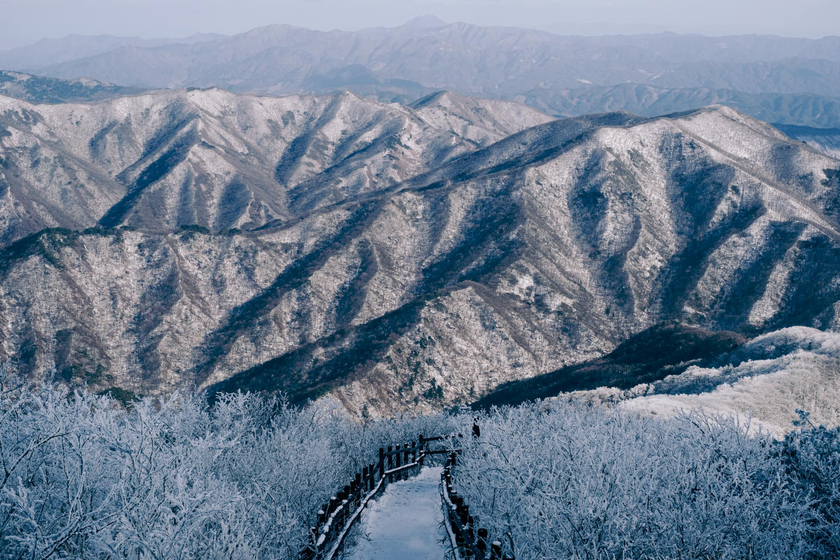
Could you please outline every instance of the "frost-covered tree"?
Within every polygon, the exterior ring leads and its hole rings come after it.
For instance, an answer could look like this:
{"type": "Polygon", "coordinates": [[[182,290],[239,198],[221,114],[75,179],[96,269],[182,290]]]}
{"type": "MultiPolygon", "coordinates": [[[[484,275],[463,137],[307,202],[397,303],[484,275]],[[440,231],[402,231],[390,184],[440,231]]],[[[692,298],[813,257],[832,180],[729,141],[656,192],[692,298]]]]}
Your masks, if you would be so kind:
{"type": "Polygon", "coordinates": [[[782,445],[782,456],[789,477],[803,496],[807,499],[812,515],[808,525],[809,535],[817,551],[817,558],[840,558],[840,428],[829,429],[812,424],[807,412],[797,411],[801,415],[797,425],[802,429],[788,434],[782,445]]]}
{"type": "Polygon", "coordinates": [[[664,422],[598,408],[561,403],[546,410],[533,406],[499,410],[481,417],[482,438],[466,440],[456,473],[457,488],[479,520],[495,537],[505,536],[505,543],[521,559],[656,559],[667,558],[764,559],[823,558],[813,540],[808,496],[786,475],[777,444],[764,435],[748,436],[749,427],[727,418],[712,418],[694,414],[664,422]]]}
{"type": "Polygon", "coordinates": [[[126,410],[110,398],[77,391],[70,394],[52,385],[34,389],[17,382],[4,370],[0,379],[0,558],[38,559],[57,558],[167,560],[205,559],[298,558],[317,510],[365,464],[374,460],[378,446],[415,439],[419,433],[442,430],[454,420],[444,416],[371,422],[361,426],[325,408],[294,409],[281,400],[240,394],[222,396],[210,407],[198,396],[174,395],[165,399],[144,399],[126,410]]]}
{"type": "Polygon", "coordinates": [[[561,403],[496,410],[479,416],[480,437],[470,436],[474,415],[468,411],[355,423],[327,404],[295,409],[280,399],[247,394],[222,395],[211,406],[198,394],[134,401],[128,409],[109,397],[51,386],[29,387],[2,365],[0,369],[0,559],[42,559],[61,558],[109,560],[296,559],[307,539],[316,511],[362,467],[376,460],[378,446],[415,441],[418,435],[465,434],[447,444],[463,448],[455,473],[456,486],[478,521],[520,559],[820,559],[840,556],[840,431],[814,427],[803,413],[801,429],[778,442],[733,419],[690,414],[666,422],[599,407],[561,403]]]}

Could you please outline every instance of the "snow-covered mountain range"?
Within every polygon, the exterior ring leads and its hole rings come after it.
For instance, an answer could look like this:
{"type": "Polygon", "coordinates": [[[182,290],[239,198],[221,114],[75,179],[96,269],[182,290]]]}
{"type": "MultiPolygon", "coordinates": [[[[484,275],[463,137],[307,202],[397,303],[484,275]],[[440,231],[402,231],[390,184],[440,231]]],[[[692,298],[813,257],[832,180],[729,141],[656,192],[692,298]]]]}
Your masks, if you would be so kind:
{"type": "Polygon", "coordinates": [[[383,414],[472,402],[502,383],[545,373],[601,355],[636,333],[668,320],[750,335],[799,324],[834,331],[840,326],[840,162],[730,108],[716,107],[660,118],[642,118],[619,112],[558,121],[515,103],[437,94],[407,106],[377,103],[349,93],[278,98],[237,95],[216,89],[153,93],[84,104],[38,105],[0,96],[0,232],[4,245],[0,275],[0,351],[26,371],[142,393],[159,393],[182,387],[283,390],[294,400],[330,395],[355,414],[383,414]]]}

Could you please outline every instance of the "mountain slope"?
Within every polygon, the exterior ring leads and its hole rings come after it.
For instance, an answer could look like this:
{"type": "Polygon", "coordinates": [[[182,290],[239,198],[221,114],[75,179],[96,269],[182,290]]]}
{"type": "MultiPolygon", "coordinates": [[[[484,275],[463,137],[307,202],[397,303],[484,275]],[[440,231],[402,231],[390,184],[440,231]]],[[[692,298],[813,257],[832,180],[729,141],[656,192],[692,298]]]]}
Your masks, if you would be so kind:
{"type": "Polygon", "coordinates": [[[548,113],[560,116],[575,116],[608,111],[625,111],[644,116],[659,116],[716,104],[727,105],[760,120],[787,125],[801,125],[826,128],[840,128],[840,98],[809,93],[784,94],[772,93],[750,94],[730,89],[715,89],[707,87],[679,88],[663,88],[645,84],[630,83],[604,87],[579,87],[567,90],[552,90],[540,88],[524,93],[524,103],[548,113]]]}
{"type": "Polygon", "coordinates": [[[144,47],[149,48],[170,44],[191,44],[223,38],[223,35],[197,33],[189,37],[180,39],[144,39],[137,37],[121,37],[109,35],[86,36],[82,35],[71,35],[58,39],[43,39],[31,45],[0,52],[0,68],[24,71],[33,71],[52,65],[98,55],[126,46],[144,47]]]}
{"type": "Polygon", "coordinates": [[[792,138],[802,141],[814,148],[825,153],[830,156],[840,159],[840,128],[819,128],[780,124],[774,124],[774,126],[792,138]]]}
{"type": "Polygon", "coordinates": [[[0,71],[0,95],[21,99],[33,103],[54,103],[94,101],[140,93],[139,89],[127,88],[85,79],[71,80],[63,80],[14,72],[0,71]]]}
{"type": "Polygon", "coordinates": [[[284,390],[295,401],[330,393],[354,413],[388,414],[408,408],[427,409],[476,400],[501,383],[530,377],[605,354],[628,337],[663,321],[675,320],[709,329],[752,333],[801,324],[828,329],[840,328],[840,163],[789,139],[774,128],[722,107],[651,120],[618,113],[546,122],[493,142],[522,123],[548,119],[521,108],[442,95],[408,108],[376,104],[350,95],[266,99],[210,91],[150,95],[87,106],[31,106],[5,99],[4,175],[17,182],[3,193],[3,201],[32,200],[33,209],[47,207],[19,181],[32,165],[61,194],[60,168],[98,176],[78,182],[93,186],[68,228],[28,236],[6,247],[0,284],[1,350],[33,373],[49,373],[147,394],[193,384],[211,391],[243,389],[284,390]],[[237,196],[210,198],[207,230],[173,218],[171,201],[190,189],[182,179],[202,165],[217,176],[240,161],[252,162],[241,181],[251,206],[269,208],[249,232],[219,227],[218,215],[243,216],[237,196]],[[259,199],[260,181],[271,180],[271,195],[259,199]],[[133,116],[107,128],[117,111],[133,116]],[[347,184],[355,169],[367,180],[347,184]],[[89,139],[107,137],[98,152],[89,139]],[[72,232],[99,223],[104,229],[72,232]],[[168,125],[139,126],[159,119],[168,125]]]}
{"type": "Polygon", "coordinates": [[[116,83],[146,87],[217,86],[282,93],[298,93],[304,83],[315,84],[321,78],[355,66],[386,80],[405,80],[435,88],[453,89],[466,93],[521,93],[536,87],[569,88],[588,83],[605,86],[644,81],[666,87],[709,87],[782,92],[810,90],[802,85],[819,86],[821,92],[836,82],[836,65],[840,60],[840,42],[834,37],[818,40],[739,36],[721,38],[670,34],[596,37],[569,37],[523,29],[473,26],[462,23],[441,25],[367,29],[356,32],[333,31],[321,32],[284,25],[271,25],[227,38],[190,44],[139,45],[132,42],[92,56],[79,57],[44,68],[44,73],[58,77],[89,76],[116,83]]]}
{"type": "Polygon", "coordinates": [[[473,404],[474,409],[487,409],[493,406],[515,406],[528,401],[551,398],[575,391],[584,391],[605,388],[628,390],[645,383],[652,383],[683,372],[691,365],[708,363],[721,355],[738,347],[746,342],[746,338],[733,332],[714,332],[682,325],[665,323],[646,330],[621,343],[614,351],[600,358],[528,379],[516,381],[502,385],[473,404]]]}
{"type": "Polygon", "coordinates": [[[840,334],[803,327],[793,327],[771,332],[749,341],[733,333],[716,333],[675,324],[662,324],[632,337],[607,356],[530,379],[505,384],[473,404],[474,409],[485,409],[495,406],[514,406],[526,401],[539,399],[582,402],[610,406],[658,417],[674,417],[697,409],[709,415],[735,416],[753,431],[760,429],[780,438],[794,428],[798,410],[807,411],[813,424],[834,427],[840,425],[836,404],[840,387],[840,334]]]}
{"type": "MultiPolygon", "coordinates": [[[[612,393],[612,400],[623,408],[648,414],[670,416],[692,408],[701,408],[711,414],[738,415],[745,423],[749,417],[754,429],[759,427],[778,437],[784,436],[798,419],[795,411],[803,410],[809,413],[814,424],[831,427],[840,425],[840,418],[836,406],[840,384],[840,335],[803,327],[795,327],[769,333],[755,339],[733,352],[720,356],[714,364],[696,365],[677,375],[673,375],[653,384],[637,387],[625,393],[612,393]]],[[[609,391],[598,391],[579,396],[594,398],[606,397],[609,391]]]]}
{"type": "Polygon", "coordinates": [[[252,229],[272,223],[285,223],[319,207],[386,187],[435,167],[449,159],[495,141],[521,129],[552,119],[514,103],[469,101],[447,93],[452,108],[431,102],[419,109],[379,104],[345,93],[321,97],[294,96],[283,98],[237,96],[220,90],[153,93],[90,104],[33,105],[0,96],[0,153],[4,196],[1,201],[0,241],[9,242],[47,227],[81,228],[129,226],[162,231],[191,224],[219,231],[235,228],[252,229]],[[498,121],[481,106],[489,103],[500,116],[498,121]]]}

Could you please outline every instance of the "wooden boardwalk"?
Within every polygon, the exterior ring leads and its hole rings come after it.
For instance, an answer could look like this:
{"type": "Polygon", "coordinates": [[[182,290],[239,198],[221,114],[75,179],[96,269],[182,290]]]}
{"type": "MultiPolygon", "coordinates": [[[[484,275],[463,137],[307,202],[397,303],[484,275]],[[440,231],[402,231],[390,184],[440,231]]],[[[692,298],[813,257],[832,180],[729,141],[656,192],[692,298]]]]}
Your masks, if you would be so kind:
{"type": "Polygon", "coordinates": [[[443,521],[439,489],[442,467],[425,467],[417,476],[389,485],[380,497],[370,502],[348,537],[345,549],[339,557],[349,560],[393,560],[397,558],[404,560],[443,560],[450,548],[442,525],[443,521]]]}
{"type": "MultiPolygon", "coordinates": [[[[470,513],[468,504],[457,493],[453,485],[453,470],[460,450],[450,444],[462,438],[462,434],[430,437],[420,435],[418,441],[379,449],[378,461],[365,466],[349,483],[318,510],[310,531],[310,542],[300,553],[300,560],[334,560],[353,553],[347,558],[446,558],[480,560],[514,560],[513,554],[505,553],[501,542],[491,540],[487,532],[470,513]],[[355,545],[364,546],[368,536],[378,552],[370,548],[366,553],[354,553],[347,545],[346,539],[355,531],[358,536],[355,545]],[[444,469],[424,468],[424,458],[442,454],[449,455],[444,469]],[[358,528],[366,508],[380,506],[373,516],[381,521],[367,521],[368,530],[358,528]],[[376,499],[395,484],[400,485],[381,503],[376,499]],[[445,526],[444,539],[438,536],[435,526],[445,526]],[[438,443],[438,449],[429,448],[432,443],[438,443]],[[402,527],[394,527],[396,518],[402,527]],[[442,507],[442,514],[437,514],[437,507],[442,507]],[[436,511],[430,509],[434,502],[436,511]],[[397,503],[388,507],[389,502],[397,503]]],[[[479,437],[476,425],[472,436],[479,437]]]]}

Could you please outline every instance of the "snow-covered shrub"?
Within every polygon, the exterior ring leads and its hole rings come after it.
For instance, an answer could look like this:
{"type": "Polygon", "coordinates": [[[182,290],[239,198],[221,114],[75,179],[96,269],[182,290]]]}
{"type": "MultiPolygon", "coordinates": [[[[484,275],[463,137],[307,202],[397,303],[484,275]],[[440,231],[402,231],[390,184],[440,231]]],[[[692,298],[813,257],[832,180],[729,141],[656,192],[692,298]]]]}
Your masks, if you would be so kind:
{"type": "Polygon", "coordinates": [[[801,419],[798,424],[804,428],[799,431],[789,433],[782,444],[783,450],[782,455],[790,477],[807,498],[814,516],[809,526],[811,537],[817,547],[818,553],[817,558],[840,558],[840,428],[828,429],[822,426],[815,426],[809,421],[807,413],[799,411],[801,419]]]}
{"type": "Polygon", "coordinates": [[[198,396],[175,395],[166,399],[147,399],[135,403],[128,412],[110,398],[80,391],[70,394],[55,387],[27,388],[0,379],[0,558],[29,559],[64,558],[105,559],[296,559],[319,507],[363,465],[375,460],[378,447],[449,429],[453,418],[443,416],[354,424],[341,415],[313,407],[301,410],[287,406],[280,400],[240,394],[221,396],[211,408],[198,396]]]}
{"type": "Polygon", "coordinates": [[[837,557],[840,513],[840,444],[838,431],[809,427],[778,443],[732,420],[694,414],[663,421],[600,407],[566,403],[528,405],[479,415],[480,438],[471,437],[472,412],[356,423],[325,404],[297,409],[277,399],[241,394],[220,396],[211,407],[199,396],[182,395],[136,401],[128,410],[110,398],[79,391],[70,394],[51,385],[33,389],[18,382],[0,366],[0,559],[286,559],[297,559],[319,507],[365,465],[376,461],[378,447],[415,441],[419,435],[465,434],[445,444],[464,448],[455,473],[456,486],[481,524],[521,559],[812,559],[837,557]]]}
{"type": "Polygon", "coordinates": [[[748,436],[748,427],[728,419],[689,415],[666,422],[594,407],[561,403],[547,409],[538,405],[499,410],[481,417],[481,438],[467,438],[455,475],[457,489],[471,507],[471,513],[497,538],[504,535],[507,548],[513,547],[517,559],[750,559],[818,558],[810,535],[808,501],[801,490],[786,477],[777,444],[764,435],[748,436]]]}

